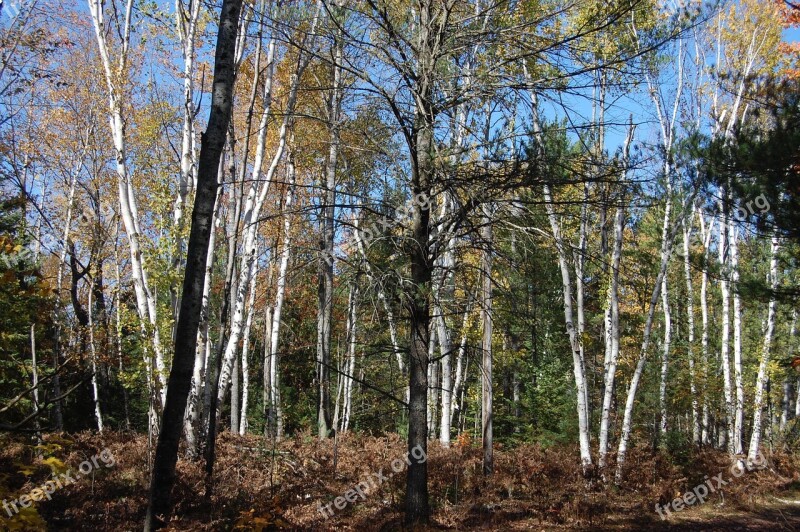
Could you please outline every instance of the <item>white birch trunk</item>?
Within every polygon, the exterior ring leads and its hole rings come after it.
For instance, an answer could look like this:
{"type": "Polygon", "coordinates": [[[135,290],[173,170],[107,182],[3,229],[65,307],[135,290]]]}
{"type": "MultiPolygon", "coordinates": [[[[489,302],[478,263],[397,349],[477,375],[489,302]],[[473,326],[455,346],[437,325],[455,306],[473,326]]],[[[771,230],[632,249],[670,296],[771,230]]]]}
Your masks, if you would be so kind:
{"type": "Polygon", "coordinates": [[[344,391],[343,414],[341,428],[342,432],[347,432],[352,414],[352,406],[353,378],[355,372],[356,352],[357,306],[358,288],[356,282],[351,285],[348,303],[347,332],[347,346],[346,365],[344,381],[344,391]]]}
{"type": "Polygon", "coordinates": [[[98,432],[102,433],[104,428],[100,405],[99,390],[97,374],[97,358],[94,333],[93,304],[93,292],[94,292],[91,280],[88,292],[88,304],[87,309],[88,317],[89,339],[91,359],[91,363],[92,375],[91,379],[92,389],[92,397],[94,405],[94,413],[97,426],[98,432]]]}
{"type": "Polygon", "coordinates": [[[695,337],[694,308],[694,295],[690,257],[691,259],[690,237],[692,229],[692,221],[695,216],[691,215],[683,225],[683,245],[684,271],[686,287],[686,304],[688,335],[687,342],[687,355],[689,364],[691,405],[692,441],[696,445],[700,445],[701,441],[698,394],[696,378],[696,365],[694,349],[695,337]]]}
{"type": "Polygon", "coordinates": [[[662,349],[661,374],[659,394],[660,416],[660,433],[662,437],[665,436],[668,429],[667,416],[667,399],[666,395],[667,387],[668,365],[668,360],[671,341],[671,329],[672,329],[670,308],[668,294],[668,275],[665,274],[662,279],[662,289],[661,293],[662,301],[662,308],[664,315],[664,336],[662,349]]]}
{"type": "Polygon", "coordinates": [[[730,261],[730,270],[732,287],[733,305],[734,356],[734,380],[736,397],[735,401],[734,428],[733,432],[734,436],[733,448],[736,455],[743,452],[744,395],[742,371],[742,310],[738,283],[739,279],[738,264],[738,231],[735,224],[731,221],[729,225],[730,261]]]}
{"type": "MultiPolygon", "coordinates": [[[[446,322],[443,309],[446,301],[452,303],[452,291],[449,286],[451,275],[454,269],[454,258],[453,253],[454,239],[447,237],[447,244],[438,263],[438,271],[434,272],[433,294],[434,314],[432,322],[436,328],[441,358],[441,404],[440,427],[440,443],[445,447],[449,447],[450,443],[452,398],[453,394],[452,357],[452,342],[450,332],[446,322]]],[[[451,203],[449,196],[445,195],[439,219],[439,227],[442,228],[450,211],[451,203]]]]}
{"type": "MultiPolygon", "coordinates": [[[[127,57],[129,49],[133,0],[126,0],[124,18],[119,28],[122,39],[117,65],[113,65],[106,38],[107,31],[104,13],[104,3],[100,0],[88,0],[101,60],[103,67],[107,86],[109,102],[109,123],[116,155],[116,166],[120,211],[129,243],[132,279],[143,336],[151,339],[154,356],[154,367],[147,354],[145,363],[148,373],[155,373],[153,384],[157,386],[150,394],[156,410],[160,411],[166,397],[166,373],[163,357],[163,353],[157,321],[156,301],[150,289],[147,273],[144,267],[140,244],[141,232],[135,191],[128,171],[125,129],[125,119],[123,115],[122,90],[119,84],[120,77],[127,77],[127,57]]],[[[157,430],[157,426],[150,427],[157,430]]]]}
{"type": "Polygon", "coordinates": [[[586,387],[585,370],[580,352],[580,344],[574,324],[573,299],[573,290],[571,276],[567,260],[567,250],[561,232],[554,209],[552,196],[549,185],[544,185],[544,197],[548,218],[556,245],[562,281],[562,291],[566,331],[569,338],[573,361],[573,370],[576,387],[579,428],[579,441],[582,467],[585,473],[592,464],[589,436],[588,417],[588,406],[586,402],[586,387]]]}
{"type": "MultiPolygon", "coordinates": [[[[721,301],[722,308],[721,317],[722,322],[721,326],[720,355],[723,373],[723,383],[724,403],[726,419],[726,435],[727,449],[730,454],[734,454],[734,421],[733,398],[729,354],[730,320],[730,286],[728,264],[729,247],[728,240],[728,222],[727,210],[724,210],[723,217],[720,223],[718,252],[719,262],[722,270],[720,279],[721,301]]],[[[727,199],[727,194],[723,192],[722,197],[727,199]]]]}
{"type": "Polygon", "coordinates": [[[795,409],[794,411],[796,419],[800,418],[800,377],[798,377],[795,386],[795,409]]]}
{"type": "Polygon", "coordinates": [[[710,219],[708,227],[706,228],[704,215],[700,211],[699,216],[701,235],[703,242],[703,267],[701,275],[701,291],[700,295],[702,323],[701,348],[703,371],[702,423],[701,438],[702,445],[707,445],[711,442],[710,427],[710,415],[707,395],[706,391],[709,374],[709,313],[708,309],[709,253],[713,232],[714,218],[710,219]]]}
{"type": "MultiPolygon", "coordinates": [[[[784,384],[784,397],[783,412],[781,415],[781,430],[784,429],[794,413],[794,408],[792,408],[792,380],[791,375],[787,375],[784,384]]],[[[787,358],[794,359],[795,341],[795,337],[797,334],[797,309],[792,309],[792,324],[789,328],[789,346],[787,350],[787,358]]]]}
{"type": "MultiPolygon", "coordinates": [[[[33,422],[34,428],[36,431],[36,440],[41,442],[41,436],[39,432],[40,427],[38,419],[40,406],[39,397],[39,381],[38,366],[35,335],[35,323],[32,323],[29,328],[29,332],[31,355],[31,376],[33,407],[35,415],[33,422]]],[[[100,418],[99,428],[102,426],[102,418],[100,418]]]]}
{"type": "Polygon", "coordinates": [[[490,475],[494,472],[493,449],[493,368],[493,281],[492,277],[493,227],[494,208],[492,204],[484,206],[483,225],[481,232],[481,239],[485,248],[482,252],[481,263],[482,288],[481,293],[481,310],[483,326],[481,373],[482,392],[481,424],[482,430],[483,454],[483,475],[490,475]]]}
{"type": "MultiPolygon", "coordinates": [[[[584,183],[583,201],[581,207],[578,246],[574,254],[575,283],[576,297],[577,337],[581,362],[585,375],[586,369],[586,360],[583,339],[585,328],[584,295],[584,266],[586,249],[588,222],[589,182],[584,183]]],[[[591,403],[590,400],[588,386],[588,379],[585,379],[584,394],[584,404],[586,405],[587,425],[588,427],[588,421],[591,417],[590,408],[591,403]]]]}
{"type": "MultiPolygon", "coordinates": [[[[468,330],[469,318],[472,308],[474,297],[470,297],[465,308],[462,320],[460,341],[456,357],[455,374],[453,384],[453,393],[451,397],[451,404],[450,411],[451,419],[450,423],[452,427],[454,415],[460,412],[459,400],[464,386],[465,378],[465,367],[464,360],[468,335],[468,330]]],[[[455,422],[459,422],[457,416],[455,422]]]]}
{"type": "Polygon", "coordinates": [[[285,292],[287,274],[291,248],[291,213],[295,184],[295,172],[293,156],[290,152],[287,162],[287,188],[284,208],[283,239],[276,288],[275,302],[272,320],[270,343],[270,375],[271,379],[270,388],[271,395],[270,402],[274,420],[274,434],[278,440],[283,438],[283,416],[281,404],[279,370],[279,355],[278,350],[281,318],[285,292]]]}
{"type": "Polygon", "coordinates": [[[619,273],[622,251],[625,221],[624,196],[624,186],[629,169],[630,147],[634,133],[634,128],[631,124],[623,149],[623,170],[621,184],[622,193],[617,207],[614,222],[614,241],[611,262],[611,281],[608,292],[606,317],[607,345],[604,372],[604,388],[598,446],[598,463],[600,468],[605,469],[607,462],[610,416],[615,384],[617,362],[619,357],[619,345],[620,341],[619,326],[619,273]]]}
{"type": "Polygon", "coordinates": [[[247,418],[247,414],[249,403],[249,365],[248,361],[250,344],[250,333],[252,325],[257,284],[257,276],[254,276],[250,286],[247,316],[243,337],[244,336],[241,357],[242,391],[240,409],[240,420],[238,425],[239,435],[245,435],[248,427],[247,418]]]}
{"type": "MultiPolygon", "coordinates": [[[[183,218],[183,208],[186,202],[187,196],[194,188],[196,166],[195,159],[195,134],[194,119],[196,115],[194,101],[195,47],[197,25],[201,3],[197,0],[190,0],[188,10],[184,7],[183,0],[176,0],[176,25],[182,52],[184,64],[183,73],[183,121],[181,141],[180,180],[174,207],[173,221],[176,228],[180,228],[183,218]]],[[[182,253],[183,247],[180,232],[176,232],[178,254],[182,253]]]]}
{"type": "Polygon", "coordinates": [[[239,390],[240,364],[239,357],[235,357],[231,374],[231,382],[230,419],[230,432],[233,434],[238,434],[239,430],[240,402],[240,388],[239,390]]]}
{"type": "Polygon", "coordinates": [[[778,286],[778,262],[777,257],[780,247],[778,236],[774,234],[771,241],[771,255],[769,280],[772,293],[769,305],[764,336],[761,360],[759,366],[754,397],[753,412],[753,426],[748,455],[748,462],[757,462],[762,428],[762,417],[764,390],[767,377],[767,367],[769,360],[777,310],[777,301],[775,293],[778,286]]]}

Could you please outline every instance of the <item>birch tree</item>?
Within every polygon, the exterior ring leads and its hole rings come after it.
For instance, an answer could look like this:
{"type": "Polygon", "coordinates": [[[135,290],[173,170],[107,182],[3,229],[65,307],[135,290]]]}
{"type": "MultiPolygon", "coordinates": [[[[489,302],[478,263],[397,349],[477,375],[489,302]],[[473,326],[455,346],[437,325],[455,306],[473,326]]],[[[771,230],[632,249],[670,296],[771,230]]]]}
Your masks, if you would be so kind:
{"type": "MultiPolygon", "coordinates": [[[[343,56],[344,42],[340,30],[334,30],[331,67],[332,81],[327,104],[329,139],[329,147],[323,177],[320,212],[320,225],[318,289],[317,336],[317,381],[318,387],[317,426],[319,439],[327,438],[332,427],[330,397],[330,389],[331,335],[333,303],[335,216],[336,190],[336,177],[340,140],[340,121],[343,78],[343,56]]],[[[332,16],[336,16],[342,12],[340,4],[328,8],[333,9],[332,16]]]]}
{"type": "Polygon", "coordinates": [[[604,387],[599,435],[598,452],[598,464],[601,469],[606,468],[608,450],[610,417],[616,376],[616,367],[619,359],[620,341],[619,287],[620,283],[619,275],[623,244],[625,220],[624,189],[630,167],[630,149],[635,130],[631,123],[622,152],[620,194],[614,220],[614,240],[611,261],[611,280],[608,291],[609,327],[610,346],[604,366],[604,387]]]}
{"type": "Polygon", "coordinates": [[[133,0],[126,0],[122,8],[122,17],[115,16],[113,20],[120,39],[114,58],[110,43],[105,14],[105,3],[99,0],[88,0],[89,7],[106,82],[109,110],[109,123],[115,154],[119,207],[129,245],[131,274],[136,300],[136,306],[144,339],[148,338],[152,345],[153,355],[145,354],[145,364],[151,390],[150,428],[154,433],[158,427],[156,419],[166,399],[166,371],[158,323],[156,301],[151,289],[148,275],[145,269],[140,240],[142,234],[136,194],[128,167],[128,162],[125,107],[126,101],[125,85],[129,75],[128,57],[130,49],[133,0]]]}
{"type": "Polygon", "coordinates": [[[762,354],[759,365],[753,402],[753,424],[748,454],[748,463],[757,462],[759,457],[759,447],[761,439],[764,392],[767,376],[767,366],[769,362],[778,304],[776,297],[776,291],[778,287],[778,254],[781,246],[778,235],[773,235],[770,248],[770,266],[768,280],[771,293],[767,316],[765,322],[762,354]]]}

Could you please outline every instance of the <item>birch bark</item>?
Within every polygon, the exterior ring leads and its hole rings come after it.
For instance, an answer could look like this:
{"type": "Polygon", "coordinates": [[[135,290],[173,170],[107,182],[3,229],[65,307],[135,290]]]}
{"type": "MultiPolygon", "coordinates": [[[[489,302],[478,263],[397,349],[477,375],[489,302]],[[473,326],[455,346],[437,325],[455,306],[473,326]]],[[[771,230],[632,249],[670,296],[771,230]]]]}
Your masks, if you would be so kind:
{"type": "Polygon", "coordinates": [[[278,349],[281,317],[284,300],[287,274],[291,248],[291,213],[295,184],[295,173],[294,158],[290,151],[287,161],[287,186],[286,197],[284,205],[283,238],[276,288],[275,302],[272,319],[270,343],[271,383],[270,387],[271,395],[270,401],[271,409],[270,418],[276,439],[280,440],[283,436],[284,424],[280,390],[279,367],[279,354],[278,349]]]}
{"type": "MultiPolygon", "coordinates": [[[[271,37],[268,49],[268,59],[269,71],[265,83],[264,93],[265,107],[262,113],[252,179],[245,204],[243,215],[244,234],[243,241],[243,253],[237,285],[234,309],[231,322],[231,333],[223,356],[222,367],[217,390],[218,404],[221,404],[226,393],[231,370],[243,329],[246,297],[255,271],[256,265],[254,250],[259,224],[260,213],[276,172],[286,150],[287,137],[294,114],[301,77],[314,54],[305,52],[309,40],[305,36],[300,44],[301,51],[295,70],[291,76],[286,107],[278,136],[278,144],[267,172],[262,176],[260,170],[264,160],[268,117],[272,93],[272,81],[274,69],[275,47],[275,38],[271,37]]],[[[318,0],[309,31],[306,35],[313,41],[323,2],[318,0]]]]}
{"type": "Polygon", "coordinates": [[[773,235],[771,242],[771,252],[769,281],[772,295],[769,304],[762,350],[762,355],[759,366],[754,397],[753,410],[753,427],[748,454],[748,463],[757,462],[762,428],[762,415],[764,396],[764,389],[767,378],[767,366],[769,361],[777,311],[777,301],[775,293],[778,287],[778,253],[780,249],[780,243],[777,235],[773,235]]]}
{"type": "Polygon", "coordinates": [[[692,280],[690,238],[694,216],[693,214],[683,223],[683,248],[684,270],[686,289],[686,305],[688,333],[687,344],[687,355],[689,364],[690,380],[691,410],[692,436],[694,445],[700,445],[701,441],[700,426],[695,354],[694,349],[695,340],[694,295],[693,284],[692,280]]]}
{"type": "Polygon", "coordinates": [[[614,220],[614,241],[611,260],[611,282],[609,288],[607,300],[608,312],[608,353],[604,375],[604,388],[598,446],[598,464],[601,469],[606,468],[607,462],[610,416],[615,385],[616,369],[619,353],[620,338],[619,329],[619,271],[621,261],[625,222],[624,191],[630,164],[630,148],[635,129],[631,124],[623,149],[623,167],[620,186],[621,192],[614,220]]]}
{"type": "MultiPolygon", "coordinates": [[[[136,297],[136,305],[143,336],[151,340],[153,352],[153,360],[146,354],[146,366],[149,374],[155,373],[150,397],[156,411],[160,411],[166,399],[166,375],[161,341],[157,321],[157,314],[155,298],[151,291],[147,273],[144,267],[140,242],[141,234],[136,196],[128,170],[127,155],[126,122],[123,109],[123,94],[120,79],[125,79],[127,75],[133,0],[126,0],[124,16],[118,28],[122,38],[116,64],[113,63],[108,44],[104,5],[101,0],[87,0],[92,19],[106,81],[109,101],[109,123],[116,155],[116,171],[120,211],[129,243],[132,280],[136,297]]],[[[159,430],[151,421],[151,433],[159,430]]]]}

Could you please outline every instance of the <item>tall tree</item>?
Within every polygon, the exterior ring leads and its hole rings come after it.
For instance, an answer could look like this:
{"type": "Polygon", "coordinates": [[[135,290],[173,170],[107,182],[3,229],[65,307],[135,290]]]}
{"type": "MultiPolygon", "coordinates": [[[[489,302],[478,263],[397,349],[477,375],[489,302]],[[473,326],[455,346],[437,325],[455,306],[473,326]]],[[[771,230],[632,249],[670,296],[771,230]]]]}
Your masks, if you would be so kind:
{"type": "Polygon", "coordinates": [[[174,356],[169,378],[169,385],[151,477],[148,509],[144,525],[145,531],[153,530],[164,524],[171,508],[170,497],[174,482],[178,448],[193,369],[206,269],[206,261],[218,184],[217,176],[231,115],[235,79],[234,56],[242,4],[242,0],[223,0],[219,21],[215,57],[211,107],[207,129],[202,137],[197,178],[197,186],[190,232],[179,316],[176,328],[174,356]]]}

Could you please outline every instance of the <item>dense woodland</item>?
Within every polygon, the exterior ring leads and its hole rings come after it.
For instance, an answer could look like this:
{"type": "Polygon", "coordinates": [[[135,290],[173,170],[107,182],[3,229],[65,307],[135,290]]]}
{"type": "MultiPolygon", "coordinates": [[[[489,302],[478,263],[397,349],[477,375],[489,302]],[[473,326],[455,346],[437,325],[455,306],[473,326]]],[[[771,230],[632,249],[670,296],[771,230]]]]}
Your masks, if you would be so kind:
{"type": "MultiPolygon", "coordinates": [[[[800,7],[781,0],[655,2],[651,0],[175,0],[4,0],[0,13],[0,432],[40,461],[59,446],[47,438],[90,431],[101,440],[141,443],[138,519],[149,530],[162,527],[181,500],[211,495],[231,480],[214,463],[248,458],[248,449],[281,449],[294,440],[332,452],[335,483],[337,455],[355,452],[346,443],[387,436],[408,446],[384,457],[408,459],[394,506],[408,525],[426,524],[443,510],[437,465],[413,450],[422,449],[457,467],[456,453],[471,453],[482,475],[511,474],[510,457],[555,448],[562,473],[602,494],[641,476],[641,451],[674,458],[714,451],[748,463],[800,450],[800,286],[800,97],[797,34],[800,7]],[[199,482],[190,497],[181,478],[190,469],[199,482]]],[[[0,496],[19,494],[22,482],[0,475],[0,496]]],[[[24,512],[0,526],[26,526],[24,512]]],[[[326,505],[340,492],[305,503],[326,505]]]]}

